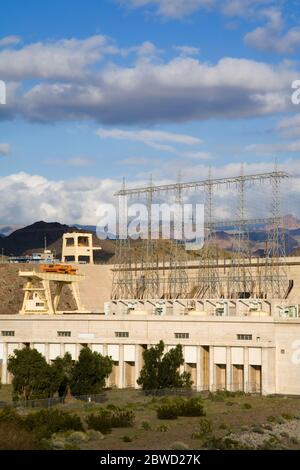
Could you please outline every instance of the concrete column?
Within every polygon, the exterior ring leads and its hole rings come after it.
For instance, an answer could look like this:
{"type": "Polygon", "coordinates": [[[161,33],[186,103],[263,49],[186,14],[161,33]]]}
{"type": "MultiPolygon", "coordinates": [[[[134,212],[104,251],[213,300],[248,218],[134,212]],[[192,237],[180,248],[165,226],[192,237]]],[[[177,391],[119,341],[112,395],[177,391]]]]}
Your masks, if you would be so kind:
{"type": "Polygon", "coordinates": [[[50,359],[49,361],[49,343],[45,343],[45,358],[47,363],[49,363],[50,359]]]}
{"type": "Polygon", "coordinates": [[[138,378],[139,378],[141,367],[141,357],[142,353],[141,349],[142,349],[140,345],[135,345],[135,370],[134,387],[136,388],[140,388],[140,387],[137,383],[138,378]]]}
{"type": "Polygon", "coordinates": [[[79,357],[80,352],[82,348],[82,347],[80,343],[77,343],[76,346],[75,360],[77,361],[79,357]]]}
{"type": "Polygon", "coordinates": [[[65,343],[61,343],[60,346],[60,357],[63,357],[65,353],[65,343]]]}
{"type": "Polygon", "coordinates": [[[201,346],[197,346],[197,356],[196,361],[197,359],[196,366],[196,388],[199,392],[202,388],[201,383],[201,363],[202,365],[201,356],[201,346]]]}
{"type": "Polygon", "coordinates": [[[124,345],[119,344],[119,362],[118,381],[118,388],[122,389],[123,387],[124,389],[124,345]]]}
{"type": "Polygon", "coordinates": [[[214,346],[210,346],[209,349],[209,390],[211,391],[215,391],[215,374],[214,355],[214,346]]]}
{"type": "Polygon", "coordinates": [[[8,350],[8,345],[5,341],[3,344],[3,355],[2,368],[2,372],[1,383],[3,384],[7,384],[7,368],[8,350]]]}
{"type": "Polygon", "coordinates": [[[228,347],[226,349],[226,386],[227,390],[231,391],[231,382],[232,384],[231,371],[232,366],[231,363],[231,349],[232,348],[228,347]]]}
{"type": "Polygon", "coordinates": [[[276,368],[275,359],[275,348],[262,348],[262,394],[265,395],[275,393],[276,389],[275,384],[275,373],[276,375],[275,366],[276,368]]]}
{"type": "Polygon", "coordinates": [[[247,393],[248,393],[249,389],[249,349],[250,348],[246,347],[244,349],[244,392],[247,393]]]}

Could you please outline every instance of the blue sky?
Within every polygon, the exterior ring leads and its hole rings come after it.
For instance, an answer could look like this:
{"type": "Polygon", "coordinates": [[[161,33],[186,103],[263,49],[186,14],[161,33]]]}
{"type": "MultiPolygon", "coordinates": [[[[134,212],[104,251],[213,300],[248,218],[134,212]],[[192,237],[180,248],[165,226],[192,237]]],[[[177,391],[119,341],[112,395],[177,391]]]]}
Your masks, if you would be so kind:
{"type": "Polygon", "coordinates": [[[112,201],[112,194],[119,188],[123,175],[130,184],[145,184],[151,172],[156,182],[175,180],[179,168],[183,179],[206,178],[209,166],[217,177],[238,173],[242,160],[247,172],[271,170],[275,156],[284,169],[291,172],[289,211],[299,216],[299,195],[300,107],[291,103],[292,82],[300,78],[299,50],[300,46],[299,1],[248,0],[65,0],[8,0],[1,3],[0,32],[0,80],[6,81],[7,103],[0,106],[0,191],[5,202],[0,209],[0,225],[29,223],[37,219],[54,220],[70,223],[95,223],[97,204],[112,201]]]}

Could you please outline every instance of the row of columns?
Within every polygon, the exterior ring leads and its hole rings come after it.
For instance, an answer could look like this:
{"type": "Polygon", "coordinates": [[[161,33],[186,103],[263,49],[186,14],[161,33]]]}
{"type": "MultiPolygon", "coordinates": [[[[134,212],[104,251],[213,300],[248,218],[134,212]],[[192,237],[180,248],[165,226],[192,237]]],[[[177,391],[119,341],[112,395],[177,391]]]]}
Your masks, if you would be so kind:
{"type": "MultiPolygon", "coordinates": [[[[202,390],[205,385],[208,385],[209,390],[214,391],[216,388],[216,365],[214,359],[214,346],[209,346],[209,365],[208,384],[204,384],[203,356],[203,348],[198,345],[197,350],[196,362],[195,383],[192,385],[198,390],[202,390]]],[[[262,389],[263,393],[274,393],[275,369],[273,359],[272,349],[268,348],[262,348],[262,380],[262,389]]],[[[119,343],[119,350],[118,371],[116,379],[116,386],[121,389],[125,387],[125,373],[124,350],[124,345],[119,343]]],[[[135,345],[134,378],[134,386],[138,389],[137,382],[142,366],[142,357],[143,347],[140,345],[135,345]]],[[[232,371],[231,348],[226,346],[226,389],[230,391],[232,382],[232,371]]],[[[246,346],[244,349],[244,360],[243,364],[244,370],[244,390],[247,391],[249,380],[249,350],[246,346]]],[[[8,343],[3,342],[3,348],[2,375],[1,380],[3,384],[7,383],[7,374],[8,343]]],[[[45,349],[44,353],[46,361],[50,363],[49,343],[45,343],[45,349]]],[[[83,345],[78,343],[76,347],[75,359],[77,360],[83,345]]],[[[65,343],[60,343],[60,355],[62,356],[66,353],[65,343]]],[[[108,344],[103,344],[103,355],[108,355],[108,344]]],[[[25,347],[23,343],[20,343],[19,348],[25,347]]],[[[181,372],[184,372],[184,366],[181,366],[181,372]]],[[[33,347],[33,343],[30,343],[30,347],[33,347]]],[[[91,343],[87,345],[91,348],[91,343]]]]}

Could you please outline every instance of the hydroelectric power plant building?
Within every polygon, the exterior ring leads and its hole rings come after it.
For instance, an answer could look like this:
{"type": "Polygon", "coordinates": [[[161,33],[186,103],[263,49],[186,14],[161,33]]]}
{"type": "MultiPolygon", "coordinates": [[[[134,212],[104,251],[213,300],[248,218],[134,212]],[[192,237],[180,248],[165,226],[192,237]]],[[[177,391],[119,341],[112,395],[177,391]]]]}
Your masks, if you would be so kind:
{"type": "MultiPolygon", "coordinates": [[[[300,257],[285,257],[281,249],[277,197],[279,181],[287,175],[276,171],[268,174],[236,177],[222,180],[207,180],[196,184],[204,187],[207,195],[206,241],[200,260],[186,260],[184,251],[175,241],[168,263],[162,263],[155,254],[155,242],[147,238],[141,251],[143,258],[133,263],[130,251],[130,240],[120,241],[114,266],[83,264],[74,265],[77,271],[67,268],[45,267],[40,271],[23,269],[19,274],[26,279],[23,307],[17,315],[0,315],[0,352],[2,384],[12,380],[7,370],[7,360],[16,348],[34,347],[50,361],[68,351],[76,360],[82,347],[88,346],[94,351],[111,356],[114,366],[106,385],[119,388],[136,387],[143,360],[143,350],[163,340],[168,350],[179,343],[183,346],[184,362],[182,369],[191,372],[194,389],[215,391],[219,389],[238,390],[251,393],[300,395],[300,257]],[[244,206],[246,186],[249,181],[263,183],[270,180],[272,184],[274,206],[272,212],[266,256],[260,258],[249,255],[246,226],[263,220],[246,220],[244,206]],[[239,189],[239,218],[230,222],[237,227],[237,249],[231,259],[219,259],[214,248],[213,228],[218,224],[212,216],[213,187],[224,184],[235,184],[239,189]],[[57,311],[64,284],[71,287],[78,310],[71,312],[57,311]]],[[[159,190],[175,191],[178,200],[182,190],[193,183],[178,183],[167,189],[159,186],[159,190]]],[[[137,190],[140,197],[144,192],[151,200],[156,186],[137,190]]],[[[127,194],[124,187],[119,196],[127,194]]]]}

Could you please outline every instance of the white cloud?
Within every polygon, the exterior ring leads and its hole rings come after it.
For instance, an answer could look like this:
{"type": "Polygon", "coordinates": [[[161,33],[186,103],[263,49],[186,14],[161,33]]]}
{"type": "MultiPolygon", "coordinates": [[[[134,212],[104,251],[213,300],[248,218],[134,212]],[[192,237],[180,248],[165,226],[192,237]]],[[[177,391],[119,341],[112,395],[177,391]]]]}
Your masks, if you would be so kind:
{"type": "Polygon", "coordinates": [[[85,76],[87,71],[88,66],[97,62],[106,54],[110,53],[114,54],[118,51],[105,36],[95,35],[82,40],[76,39],[63,39],[58,41],[40,42],[27,45],[20,49],[8,49],[0,50],[0,75],[2,79],[19,80],[23,80],[32,78],[55,79],[73,79],[85,76]]]}
{"type": "Polygon", "coordinates": [[[6,47],[15,45],[21,42],[21,38],[19,36],[13,35],[9,35],[11,36],[7,36],[0,39],[0,48],[2,47],[6,47]]]}
{"type": "Polygon", "coordinates": [[[125,5],[132,8],[151,7],[153,8],[157,15],[167,18],[174,19],[182,19],[191,15],[199,10],[205,10],[214,9],[228,16],[249,16],[264,7],[277,4],[276,0],[119,0],[121,4],[125,5]]]}
{"type": "Polygon", "coordinates": [[[79,83],[73,80],[52,83],[41,81],[27,91],[17,90],[13,96],[8,97],[7,102],[11,104],[0,109],[0,117],[20,115],[29,120],[47,121],[92,119],[106,124],[120,124],[180,122],[213,118],[236,118],[266,115],[291,110],[290,87],[298,73],[291,64],[282,64],[275,66],[252,60],[229,58],[224,58],[215,64],[208,64],[193,58],[178,57],[166,63],[156,64],[141,62],[132,67],[106,66],[93,80],[86,79],[84,83],[79,83]]]}
{"type": "Polygon", "coordinates": [[[131,131],[119,129],[106,129],[102,128],[97,130],[97,135],[102,138],[109,138],[119,140],[124,140],[139,141],[151,146],[157,143],[168,143],[190,145],[195,145],[203,143],[199,138],[187,135],[155,130],[145,130],[131,131]]]}
{"type": "Polygon", "coordinates": [[[262,12],[267,19],[267,25],[258,27],[253,31],[245,35],[245,43],[259,50],[266,51],[270,51],[282,54],[288,54],[293,53],[300,44],[300,27],[294,27],[285,32],[284,31],[284,23],[281,10],[275,9],[269,9],[262,12]]]}
{"type": "Polygon", "coordinates": [[[252,144],[246,147],[246,150],[253,153],[258,154],[273,155],[279,153],[296,153],[300,152],[300,141],[291,141],[289,142],[276,143],[266,144],[252,144]]]}
{"type": "Polygon", "coordinates": [[[280,120],[277,127],[281,134],[285,137],[293,137],[300,136],[300,113],[290,117],[282,118],[284,119],[280,120]]]}
{"type": "MultiPolygon", "coordinates": [[[[116,202],[113,195],[121,186],[121,182],[113,179],[103,179],[91,177],[83,177],[72,180],[65,180],[53,181],[41,176],[22,172],[0,177],[0,194],[5,194],[5,204],[0,205],[0,218],[3,224],[12,225],[18,225],[31,223],[37,220],[56,221],[69,224],[77,223],[94,225],[98,222],[96,214],[99,204],[116,202]]],[[[288,191],[283,191],[283,213],[292,213],[300,217],[300,159],[282,161],[280,168],[288,172],[292,175],[288,183],[288,191]]],[[[253,191],[253,187],[249,187],[246,194],[251,216],[268,216],[270,209],[268,196],[271,196],[270,187],[264,185],[257,191],[253,191]],[[264,204],[260,203],[263,195],[264,204]]],[[[216,207],[218,218],[223,218],[234,216],[238,203],[236,195],[236,189],[227,190],[225,188],[221,191],[216,191],[216,207]]],[[[191,181],[199,179],[205,179],[208,174],[208,166],[203,164],[186,165],[182,179],[184,181],[191,181]]],[[[240,162],[212,168],[212,176],[216,178],[236,175],[240,174],[240,162]]],[[[176,178],[171,171],[169,163],[163,162],[159,174],[154,176],[153,184],[161,184],[173,182],[176,178]]],[[[272,162],[262,162],[245,165],[245,173],[250,174],[274,170],[272,162]]],[[[127,187],[146,186],[149,181],[149,174],[142,179],[126,182],[127,187]]],[[[200,202],[204,194],[200,192],[193,196],[200,202]]]]}
{"type": "Polygon", "coordinates": [[[181,46],[174,46],[174,49],[179,52],[180,55],[185,57],[196,56],[200,54],[200,48],[192,46],[183,45],[181,46]]]}
{"type": "Polygon", "coordinates": [[[11,148],[10,144],[6,143],[0,143],[0,156],[6,156],[10,154],[11,152],[11,148]]]}
{"type": "Polygon", "coordinates": [[[179,157],[184,157],[201,160],[211,159],[212,157],[208,152],[194,151],[188,151],[180,150],[169,143],[187,146],[194,146],[204,143],[198,138],[187,135],[155,130],[144,130],[132,131],[117,129],[104,129],[102,128],[97,131],[97,135],[101,138],[107,138],[119,140],[127,140],[136,142],[140,142],[157,150],[172,153],[179,157]]]}

